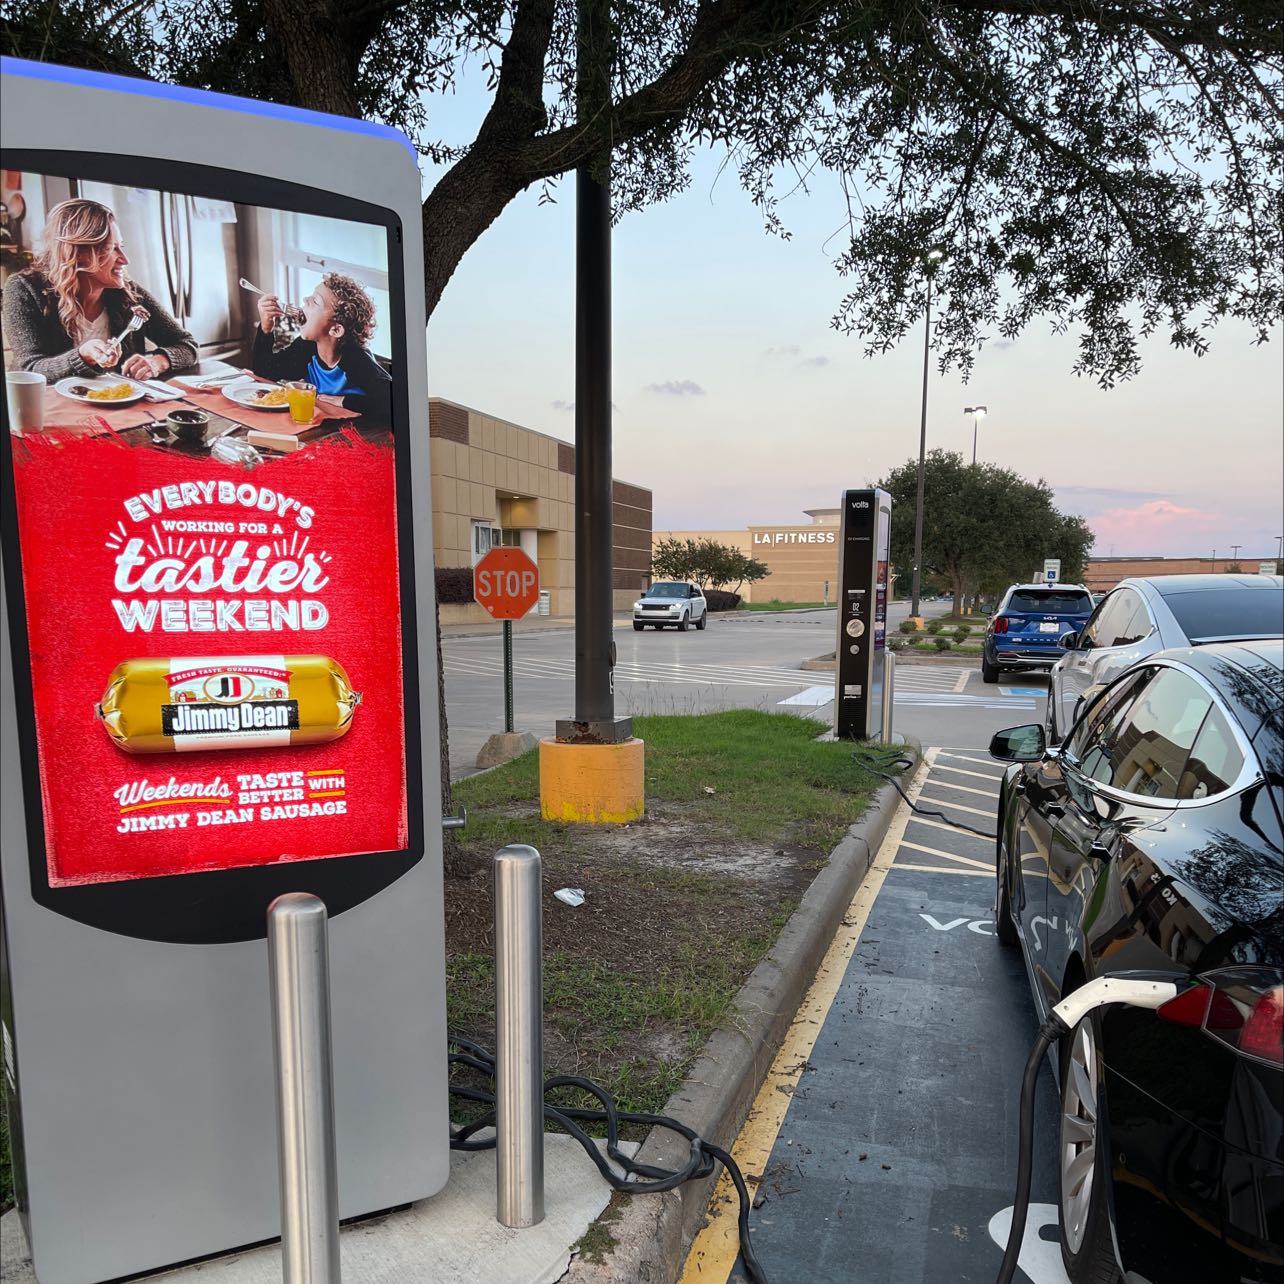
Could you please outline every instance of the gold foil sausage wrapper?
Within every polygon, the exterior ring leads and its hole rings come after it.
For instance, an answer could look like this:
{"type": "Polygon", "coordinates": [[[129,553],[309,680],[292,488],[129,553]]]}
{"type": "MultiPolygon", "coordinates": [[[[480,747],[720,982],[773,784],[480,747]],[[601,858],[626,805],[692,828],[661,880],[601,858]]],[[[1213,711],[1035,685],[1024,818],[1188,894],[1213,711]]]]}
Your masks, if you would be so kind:
{"type": "Polygon", "coordinates": [[[360,699],[339,663],[320,655],[263,655],[255,656],[134,659],[116,666],[96,712],[109,736],[120,749],[135,754],[246,748],[253,749],[318,744],[336,740],[347,732],[360,699]]]}

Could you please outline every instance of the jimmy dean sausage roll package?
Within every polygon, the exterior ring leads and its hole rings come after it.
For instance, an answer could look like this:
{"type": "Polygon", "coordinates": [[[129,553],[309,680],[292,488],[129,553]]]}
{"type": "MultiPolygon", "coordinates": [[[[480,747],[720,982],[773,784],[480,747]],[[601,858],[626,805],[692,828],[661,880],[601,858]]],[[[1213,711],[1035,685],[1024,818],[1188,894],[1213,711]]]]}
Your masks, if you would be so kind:
{"type": "Polygon", "coordinates": [[[96,713],[117,747],[133,754],[307,745],[334,741],[346,733],[361,696],[352,690],[344,669],[329,657],[314,655],[134,659],[115,667],[96,713]]]}

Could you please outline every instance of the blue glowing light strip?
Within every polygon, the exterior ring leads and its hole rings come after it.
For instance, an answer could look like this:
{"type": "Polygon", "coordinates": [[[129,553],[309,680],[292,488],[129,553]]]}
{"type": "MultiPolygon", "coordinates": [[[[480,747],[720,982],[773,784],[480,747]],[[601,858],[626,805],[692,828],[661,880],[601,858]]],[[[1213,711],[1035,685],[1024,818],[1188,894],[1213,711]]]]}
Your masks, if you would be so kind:
{"type": "Polygon", "coordinates": [[[0,74],[123,93],[242,113],[255,116],[287,120],[394,141],[405,147],[417,163],[418,155],[412,143],[404,133],[389,126],[354,118],[338,116],[282,104],[254,100],[159,82],[4,56],[0,56],[0,74]]]}

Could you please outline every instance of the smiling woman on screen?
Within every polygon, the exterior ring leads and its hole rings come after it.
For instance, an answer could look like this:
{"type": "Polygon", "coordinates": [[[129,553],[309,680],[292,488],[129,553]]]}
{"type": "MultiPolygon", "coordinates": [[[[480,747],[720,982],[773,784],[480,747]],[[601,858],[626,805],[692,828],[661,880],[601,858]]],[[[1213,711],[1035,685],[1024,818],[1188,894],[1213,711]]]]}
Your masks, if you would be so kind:
{"type": "Polygon", "coordinates": [[[98,202],[73,197],[51,209],[44,230],[45,248],[31,268],[12,277],[3,288],[3,320],[5,340],[12,352],[14,368],[44,374],[50,382],[65,377],[86,377],[114,369],[127,378],[150,379],[197,362],[197,342],[152,295],[129,279],[128,260],[112,210],[98,202]],[[141,325],[124,335],[132,320],[141,318],[141,325]]]}

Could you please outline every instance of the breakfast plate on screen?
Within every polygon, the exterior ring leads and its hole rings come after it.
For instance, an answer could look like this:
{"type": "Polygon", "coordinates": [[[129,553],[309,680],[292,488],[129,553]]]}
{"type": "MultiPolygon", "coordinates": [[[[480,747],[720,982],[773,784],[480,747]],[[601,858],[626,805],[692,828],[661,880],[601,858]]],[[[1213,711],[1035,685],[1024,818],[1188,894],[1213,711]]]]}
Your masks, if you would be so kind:
{"type": "Polygon", "coordinates": [[[109,374],[100,376],[83,378],[76,377],[60,380],[54,386],[54,391],[65,398],[100,407],[109,407],[131,404],[146,396],[146,389],[133,381],[109,374]]]}
{"type": "Polygon", "coordinates": [[[222,388],[222,396],[244,408],[268,411],[286,410],[288,406],[288,397],[286,389],[275,384],[257,383],[241,383],[222,388]]]}

